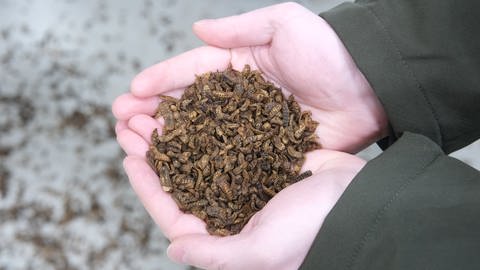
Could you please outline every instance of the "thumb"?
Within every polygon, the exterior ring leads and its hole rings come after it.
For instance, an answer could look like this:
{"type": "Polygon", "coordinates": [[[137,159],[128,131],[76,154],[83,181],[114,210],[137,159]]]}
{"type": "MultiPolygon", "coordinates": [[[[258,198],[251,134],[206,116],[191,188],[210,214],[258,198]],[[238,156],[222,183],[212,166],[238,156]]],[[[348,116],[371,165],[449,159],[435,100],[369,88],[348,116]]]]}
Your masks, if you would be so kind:
{"type": "Polygon", "coordinates": [[[211,236],[207,234],[189,234],[191,235],[182,236],[174,239],[166,251],[169,258],[178,263],[191,265],[205,269],[232,269],[233,266],[238,267],[242,264],[236,255],[246,248],[241,246],[244,241],[239,241],[240,236],[237,235],[225,237],[211,236]]]}
{"type": "Polygon", "coordinates": [[[194,33],[202,40],[208,44],[224,48],[231,48],[262,45],[268,44],[271,40],[275,32],[284,20],[286,20],[286,14],[294,9],[303,8],[299,5],[294,3],[284,3],[263,8],[239,15],[232,16],[219,19],[202,20],[194,23],[193,28],[194,33]]]}

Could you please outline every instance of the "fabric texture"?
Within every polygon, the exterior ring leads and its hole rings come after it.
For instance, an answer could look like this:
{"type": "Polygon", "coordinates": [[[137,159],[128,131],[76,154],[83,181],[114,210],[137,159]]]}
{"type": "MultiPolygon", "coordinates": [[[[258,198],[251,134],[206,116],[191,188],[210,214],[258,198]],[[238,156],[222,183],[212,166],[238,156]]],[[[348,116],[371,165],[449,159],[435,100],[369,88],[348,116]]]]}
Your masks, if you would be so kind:
{"type": "Polygon", "coordinates": [[[351,183],[339,201],[327,217],[304,262],[301,269],[363,269],[367,270],[410,269],[480,269],[480,200],[480,172],[453,158],[446,156],[434,142],[421,135],[406,133],[381,155],[367,164],[351,183]]]}
{"type": "Polygon", "coordinates": [[[446,155],[471,143],[480,137],[480,1],[472,0],[455,1],[451,0],[366,0],[353,3],[345,3],[321,15],[334,29],[371,85],[385,109],[391,130],[390,135],[378,143],[385,151],[378,157],[367,164],[355,178],[327,217],[300,269],[480,269],[480,175],[478,171],[457,160],[446,155]]]}
{"type": "Polygon", "coordinates": [[[391,143],[405,131],[422,134],[428,137],[441,146],[444,151],[449,153],[467,145],[480,137],[480,116],[479,112],[480,96],[480,1],[474,0],[455,1],[451,0],[385,0],[381,1],[358,1],[354,3],[345,3],[320,15],[329,23],[339,36],[375,91],[384,107],[393,130],[391,143]]]}

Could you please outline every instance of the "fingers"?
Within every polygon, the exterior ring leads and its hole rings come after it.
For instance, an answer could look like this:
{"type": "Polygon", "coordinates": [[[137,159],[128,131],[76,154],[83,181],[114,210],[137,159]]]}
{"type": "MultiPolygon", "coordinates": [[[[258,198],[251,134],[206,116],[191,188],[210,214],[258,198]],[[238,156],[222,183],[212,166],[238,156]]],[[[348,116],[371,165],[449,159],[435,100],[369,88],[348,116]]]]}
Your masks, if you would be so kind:
{"type": "Polygon", "coordinates": [[[121,147],[127,155],[135,156],[144,159],[149,146],[147,142],[139,135],[133,131],[129,129],[125,129],[117,132],[117,140],[121,147]]]}
{"type": "Polygon", "coordinates": [[[144,160],[134,156],[127,156],[124,161],[124,167],[132,187],[153,219],[168,239],[174,239],[180,235],[196,233],[206,233],[205,224],[200,220],[192,215],[188,215],[181,212],[172,198],[170,194],[163,191],[157,175],[144,160]]]}
{"type": "Polygon", "coordinates": [[[305,154],[306,159],[301,171],[311,170],[314,174],[320,170],[324,170],[329,168],[333,166],[337,166],[343,163],[353,163],[357,164],[359,162],[364,162],[363,160],[353,155],[346,153],[332,150],[322,149],[312,151],[305,154]]]}
{"type": "Polygon", "coordinates": [[[160,100],[158,97],[138,98],[129,93],[118,96],[112,105],[112,111],[115,117],[120,120],[127,120],[133,116],[139,114],[143,114],[152,115],[154,114],[160,100]]]}
{"type": "Polygon", "coordinates": [[[134,131],[138,134],[146,141],[151,144],[151,135],[153,131],[153,130],[158,129],[159,135],[161,135],[163,126],[163,118],[160,118],[160,120],[157,120],[147,115],[142,114],[132,117],[128,122],[128,128],[129,128],[134,131]]]}
{"type": "Polygon", "coordinates": [[[252,247],[247,246],[245,241],[241,240],[238,236],[221,237],[211,236],[207,234],[195,234],[193,235],[187,235],[174,240],[167,249],[167,255],[174,261],[179,263],[192,265],[204,269],[241,269],[246,266],[242,261],[242,257],[245,261],[245,251],[252,247]],[[243,256],[236,256],[239,254],[243,256]]]}
{"type": "Polygon", "coordinates": [[[162,190],[158,177],[148,165],[145,161],[133,156],[127,156],[124,160],[123,166],[127,174],[132,187],[149,213],[162,230],[166,229],[172,224],[179,214],[177,206],[170,196],[170,195],[162,190]]]}
{"type": "Polygon", "coordinates": [[[121,120],[117,121],[117,122],[115,126],[115,133],[117,134],[121,131],[128,128],[128,126],[127,121],[121,120]]]}
{"type": "Polygon", "coordinates": [[[131,92],[138,97],[147,97],[175,89],[181,89],[193,83],[195,78],[195,74],[200,74],[209,71],[222,70],[226,68],[230,61],[230,54],[229,50],[204,46],[184,53],[155,65],[146,69],[136,76],[132,82],[131,87],[131,92]]]}
{"type": "Polygon", "coordinates": [[[300,8],[303,9],[300,5],[291,3],[285,3],[255,10],[250,12],[239,15],[217,19],[204,20],[196,22],[193,26],[194,33],[201,39],[208,44],[224,48],[232,48],[253,46],[260,45],[264,45],[270,43],[275,32],[279,28],[283,22],[288,22],[287,16],[300,8]]]}

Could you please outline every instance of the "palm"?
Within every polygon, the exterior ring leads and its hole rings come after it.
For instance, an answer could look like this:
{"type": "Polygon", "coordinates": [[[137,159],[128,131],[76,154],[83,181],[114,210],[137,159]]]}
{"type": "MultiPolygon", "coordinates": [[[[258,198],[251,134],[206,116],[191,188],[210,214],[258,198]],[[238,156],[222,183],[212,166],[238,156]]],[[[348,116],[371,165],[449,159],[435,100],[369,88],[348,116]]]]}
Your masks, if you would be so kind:
{"type": "MultiPolygon", "coordinates": [[[[163,191],[159,181],[158,177],[150,167],[144,157],[150,143],[150,134],[155,129],[162,130],[162,123],[147,115],[140,114],[133,117],[128,121],[128,126],[119,121],[116,128],[117,139],[122,147],[128,155],[124,162],[124,166],[131,182],[132,186],[149,213],[165,234],[170,240],[185,235],[195,233],[207,234],[204,222],[192,215],[186,214],[179,210],[175,203],[169,194],[163,191]]],[[[325,164],[331,160],[338,162],[338,156],[348,155],[337,152],[332,152],[325,150],[313,151],[307,154],[306,161],[303,167],[304,170],[319,171],[321,166],[323,171],[325,170],[325,164]]],[[[288,203],[288,199],[283,203],[281,193],[274,200],[273,207],[269,203],[265,209],[259,212],[257,218],[261,218],[269,215],[269,212],[280,210],[288,203]]],[[[289,194],[295,193],[295,184],[289,194]]],[[[116,104],[120,106],[123,104],[116,104]]]]}
{"type": "Polygon", "coordinates": [[[349,73],[349,69],[344,66],[339,67],[334,64],[343,60],[334,58],[338,55],[343,55],[347,53],[334,53],[336,47],[325,45],[334,41],[329,41],[327,36],[309,36],[309,47],[304,48],[302,52],[296,51],[301,45],[296,42],[306,42],[298,37],[309,34],[298,32],[300,28],[295,21],[299,21],[298,24],[304,24],[304,20],[313,19],[309,24],[315,29],[321,28],[322,20],[315,16],[314,18],[302,17],[293,18],[285,27],[284,31],[279,32],[269,45],[253,47],[251,53],[256,65],[263,71],[267,78],[276,82],[288,94],[294,94],[304,110],[311,110],[314,119],[320,123],[317,132],[323,147],[331,149],[355,152],[374,141],[375,139],[366,127],[373,126],[372,119],[364,103],[359,99],[363,97],[352,95],[352,93],[360,93],[358,84],[353,84],[356,74],[349,73]],[[331,83],[332,78],[336,78],[335,84],[331,83]],[[322,53],[322,48],[329,52],[322,53]]]}
{"type": "MultiPolygon", "coordinates": [[[[247,224],[240,234],[233,236],[221,238],[209,235],[206,230],[204,222],[192,215],[181,212],[169,194],[163,191],[156,176],[143,157],[131,152],[125,160],[124,165],[132,185],[147,210],[166,236],[171,240],[173,246],[187,246],[193,252],[200,252],[184,262],[206,268],[217,268],[218,264],[228,263],[228,269],[292,269],[298,267],[305,256],[324,219],[352,179],[364,164],[363,160],[351,155],[327,150],[318,150],[308,154],[304,169],[312,170],[315,174],[308,179],[297,183],[283,190],[274,197],[261,211],[257,212],[247,224]],[[253,258],[258,260],[245,260],[245,257],[253,258]],[[238,255],[242,252],[247,250],[248,254],[238,255]]],[[[147,142],[139,137],[132,136],[126,141],[121,141],[127,152],[139,146],[145,147],[147,142]]],[[[121,137],[130,130],[118,128],[118,132],[121,137]]],[[[143,118],[144,126],[148,126],[148,120],[143,118]]],[[[144,128],[143,132],[149,130],[144,128]]]]}
{"type": "MultiPolygon", "coordinates": [[[[352,78],[340,70],[335,74],[330,65],[326,64],[326,70],[319,70],[318,65],[323,59],[307,59],[295,51],[295,44],[290,43],[291,47],[284,48],[285,43],[276,39],[271,44],[230,50],[233,56],[232,65],[238,69],[242,68],[244,64],[248,63],[254,68],[261,70],[266,78],[281,87],[285,95],[293,94],[303,109],[311,111],[314,119],[319,122],[317,133],[324,148],[354,152],[373,142],[375,138],[366,126],[373,126],[377,123],[372,123],[372,119],[363,108],[359,108],[359,97],[352,96],[350,91],[343,91],[353,87],[352,78]],[[339,79],[335,85],[330,85],[329,81],[332,76],[338,76],[342,74],[343,78],[339,79]]],[[[279,39],[296,40],[296,36],[289,36],[289,32],[282,32],[279,39]]],[[[316,55],[312,51],[311,55],[316,55]]]]}

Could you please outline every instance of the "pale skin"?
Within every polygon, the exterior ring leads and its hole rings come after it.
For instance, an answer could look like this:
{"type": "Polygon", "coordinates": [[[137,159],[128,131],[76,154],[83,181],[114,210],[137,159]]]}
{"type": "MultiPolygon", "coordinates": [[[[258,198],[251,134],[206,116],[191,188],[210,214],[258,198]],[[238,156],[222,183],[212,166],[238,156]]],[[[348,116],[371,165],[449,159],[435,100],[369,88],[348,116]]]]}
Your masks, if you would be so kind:
{"type": "Polygon", "coordinates": [[[117,98],[113,106],[114,115],[118,120],[116,128],[117,140],[128,156],[124,159],[124,166],[133,188],[149,213],[171,243],[168,249],[168,256],[174,261],[208,269],[295,269],[299,267],[306,255],[325,218],[353,179],[365,164],[363,160],[345,152],[354,153],[387,134],[387,120],[382,107],[370,86],[331,27],[317,15],[296,4],[286,3],[227,18],[200,21],[193,25],[194,33],[208,45],[187,52],[146,69],[133,80],[130,92],[117,98]],[[162,121],[151,118],[159,101],[156,95],[160,93],[179,97],[185,87],[193,82],[195,74],[224,69],[230,64],[236,69],[241,69],[246,64],[262,71],[266,78],[280,86],[286,95],[294,94],[304,110],[310,110],[314,119],[320,123],[317,132],[323,149],[308,153],[303,170],[312,170],[313,176],[283,190],[249,221],[239,235],[224,237],[211,236],[207,233],[203,222],[197,218],[180,211],[168,193],[163,191],[155,174],[147,164],[145,156],[153,129],[162,129],[162,121]]]}

